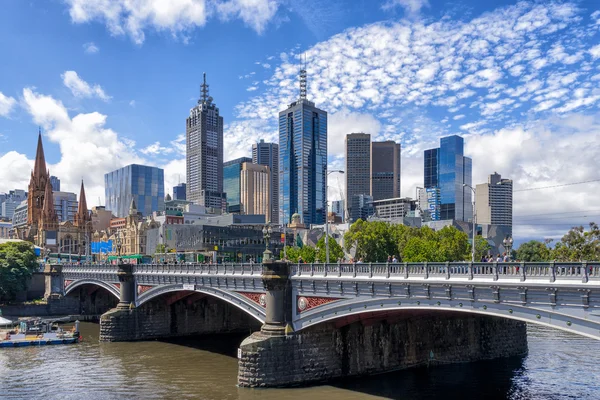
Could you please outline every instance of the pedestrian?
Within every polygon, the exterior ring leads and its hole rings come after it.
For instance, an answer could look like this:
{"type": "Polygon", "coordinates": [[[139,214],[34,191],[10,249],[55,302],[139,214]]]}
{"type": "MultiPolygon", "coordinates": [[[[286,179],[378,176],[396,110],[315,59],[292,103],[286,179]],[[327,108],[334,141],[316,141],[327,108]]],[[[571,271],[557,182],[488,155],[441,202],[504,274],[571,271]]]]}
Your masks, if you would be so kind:
{"type": "Polygon", "coordinates": [[[502,262],[502,258],[500,254],[497,254],[496,261],[497,262],[502,262]]]}
{"type": "Polygon", "coordinates": [[[304,263],[304,262],[301,256],[299,256],[298,259],[298,263],[300,264],[304,263]]]}
{"type": "Polygon", "coordinates": [[[487,258],[485,254],[483,254],[481,258],[480,262],[485,263],[483,262],[487,262],[487,258]]]}
{"type": "Polygon", "coordinates": [[[387,263],[391,263],[392,262],[392,258],[389,254],[387,258],[387,263]]]}
{"type": "Polygon", "coordinates": [[[394,254],[392,258],[392,263],[398,263],[398,260],[394,254]]]}
{"type": "Polygon", "coordinates": [[[493,255],[490,255],[488,258],[487,262],[490,263],[494,262],[494,258],[493,255]]]}
{"type": "Polygon", "coordinates": [[[361,258],[363,257],[359,258],[358,262],[356,262],[362,264],[363,262],[363,258],[361,258]]]}
{"type": "Polygon", "coordinates": [[[505,251],[503,254],[503,262],[509,262],[509,258],[507,253],[505,251]]]}

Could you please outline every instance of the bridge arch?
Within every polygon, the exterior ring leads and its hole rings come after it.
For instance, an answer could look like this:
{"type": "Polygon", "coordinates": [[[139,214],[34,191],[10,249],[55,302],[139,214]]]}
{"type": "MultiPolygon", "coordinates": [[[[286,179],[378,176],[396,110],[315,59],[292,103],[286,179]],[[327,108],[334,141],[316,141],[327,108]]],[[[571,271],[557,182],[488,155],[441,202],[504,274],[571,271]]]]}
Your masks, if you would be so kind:
{"type": "Polygon", "coordinates": [[[294,322],[294,330],[299,331],[326,322],[333,322],[340,319],[368,313],[388,312],[392,311],[396,312],[417,310],[430,311],[446,311],[476,314],[517,320],[549,327],[595,339],[600,341],[600,314],[593,314],[595,319],[586,319],[552,310],[515,304],[498,303],[486,301],[450,300],[415,298],[391,298],[387,299],[348,299],[336,301],[296,315],[294,322]]]}
{"type": "Polygon", "coordinates": [[[120,299],[120,291],[113,285],[109,283],[100,280],[92,279],[83,279],[79,280],[76,280],[70,283],[65,289],[65,296],[72,292],[77,288],[84,285],[94,285],[100,287],[104,289],[110,293],[118,299],[120,299]]]}
{"type": "Polygon", "coordinates": [[[264,323],[266,315],[265,309],[242,295],[234,292],[206,286],[196,285],[194,290],[184,289],[182,284],[172,284],[174,285],[157,286],[139,295],[136,302],[136,308],[152,300],[165,294],[179,292],[193,292],[205,294],[228,303],[243,311],[250,316],[262,323],[264,323]]]}

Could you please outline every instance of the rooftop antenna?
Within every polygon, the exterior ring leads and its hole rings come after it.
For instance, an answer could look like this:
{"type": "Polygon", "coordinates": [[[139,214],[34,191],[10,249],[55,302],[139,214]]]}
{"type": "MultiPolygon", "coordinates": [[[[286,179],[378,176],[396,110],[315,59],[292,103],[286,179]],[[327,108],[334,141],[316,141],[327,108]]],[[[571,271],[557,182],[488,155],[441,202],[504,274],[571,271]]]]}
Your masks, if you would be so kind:
{"type": "Polygon", "coordinates": [[[204,71],[203,76],[203,83],[201,86],[201,101],[204,103],[206,103],[209,97],[208,95],[209,91],[209,85],[206,84],[206,74],[204,71]]]}
{"type": "Polygon", "coordinates": [[[306,54],[304,54],[304,64],[301,69],[300,72],[300,97],[301,101],[306,99],[307,91],[307,84],[306,63],[306,54]]]}

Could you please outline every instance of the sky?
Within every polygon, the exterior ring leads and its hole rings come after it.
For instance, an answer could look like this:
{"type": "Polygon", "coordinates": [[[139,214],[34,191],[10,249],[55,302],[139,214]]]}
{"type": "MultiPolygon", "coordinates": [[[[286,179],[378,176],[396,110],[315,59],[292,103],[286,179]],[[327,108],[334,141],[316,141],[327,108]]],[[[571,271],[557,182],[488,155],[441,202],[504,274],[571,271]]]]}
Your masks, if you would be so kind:
{"type": "MultiPolygon", "coordinates": [[[[415,187],[423,185],[423,150],[439,146],[439,138],[455,134],[465,137],[465,155],[473,158],[473,183],[484,183],[494,171],[514,181],[514,235],[517,240],[559,238],[572,226],[600,220],[600,205],[596,205],[600,182],[600,3],[594,0],[580,1],[302,0],[53,0],[45,1],[3,0],[0,15],[0,192],[27,187],[35,155],[36,135],[41,128],[49,171],[61,179],[61,190],[77,192],[83,178],[89,206],[104,204],[104,174],[133,162],[165,168],[165,192],[185,179],[185,119],[198,100],[203,71],[224,121],[225,160],[251,155],[251,145],[260,139],[277,142],[277,114],[299,96],[298,71],[305,62],[308,75],[308,98],[328,113],[328,169],[344,169],[344,135],[354,132],[369,132],[375,140],[395,140],[402,144],[402,196],[415,197],[415,187]]],[[[337,199],[344,188],[344,175],[332,174],[329,179],[329,199],[337,199]]]]}

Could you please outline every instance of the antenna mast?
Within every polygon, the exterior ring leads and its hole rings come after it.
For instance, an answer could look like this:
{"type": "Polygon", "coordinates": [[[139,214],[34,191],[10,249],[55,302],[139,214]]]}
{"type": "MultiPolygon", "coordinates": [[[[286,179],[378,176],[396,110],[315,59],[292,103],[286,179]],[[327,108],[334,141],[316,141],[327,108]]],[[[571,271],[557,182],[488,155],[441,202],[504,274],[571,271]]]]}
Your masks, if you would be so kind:
{"type": "Polygon", "coordinates": [[[204,71],[203,76],[203,83],[201,86],[201,91],[200,89],[201,95],[201,101],[204,103],[206,103],[209,97],[208,95],[209,93],[209,85],[206,84],[206,74],[204,71]]]}
{"type": "Polygon", "coordinates": [[[307,91],[307,84],[306,63],[306,55],[304,55],[304,64],[301,69],[300,72],[300,97],[301,101],[306,99],[307,91]]]}

